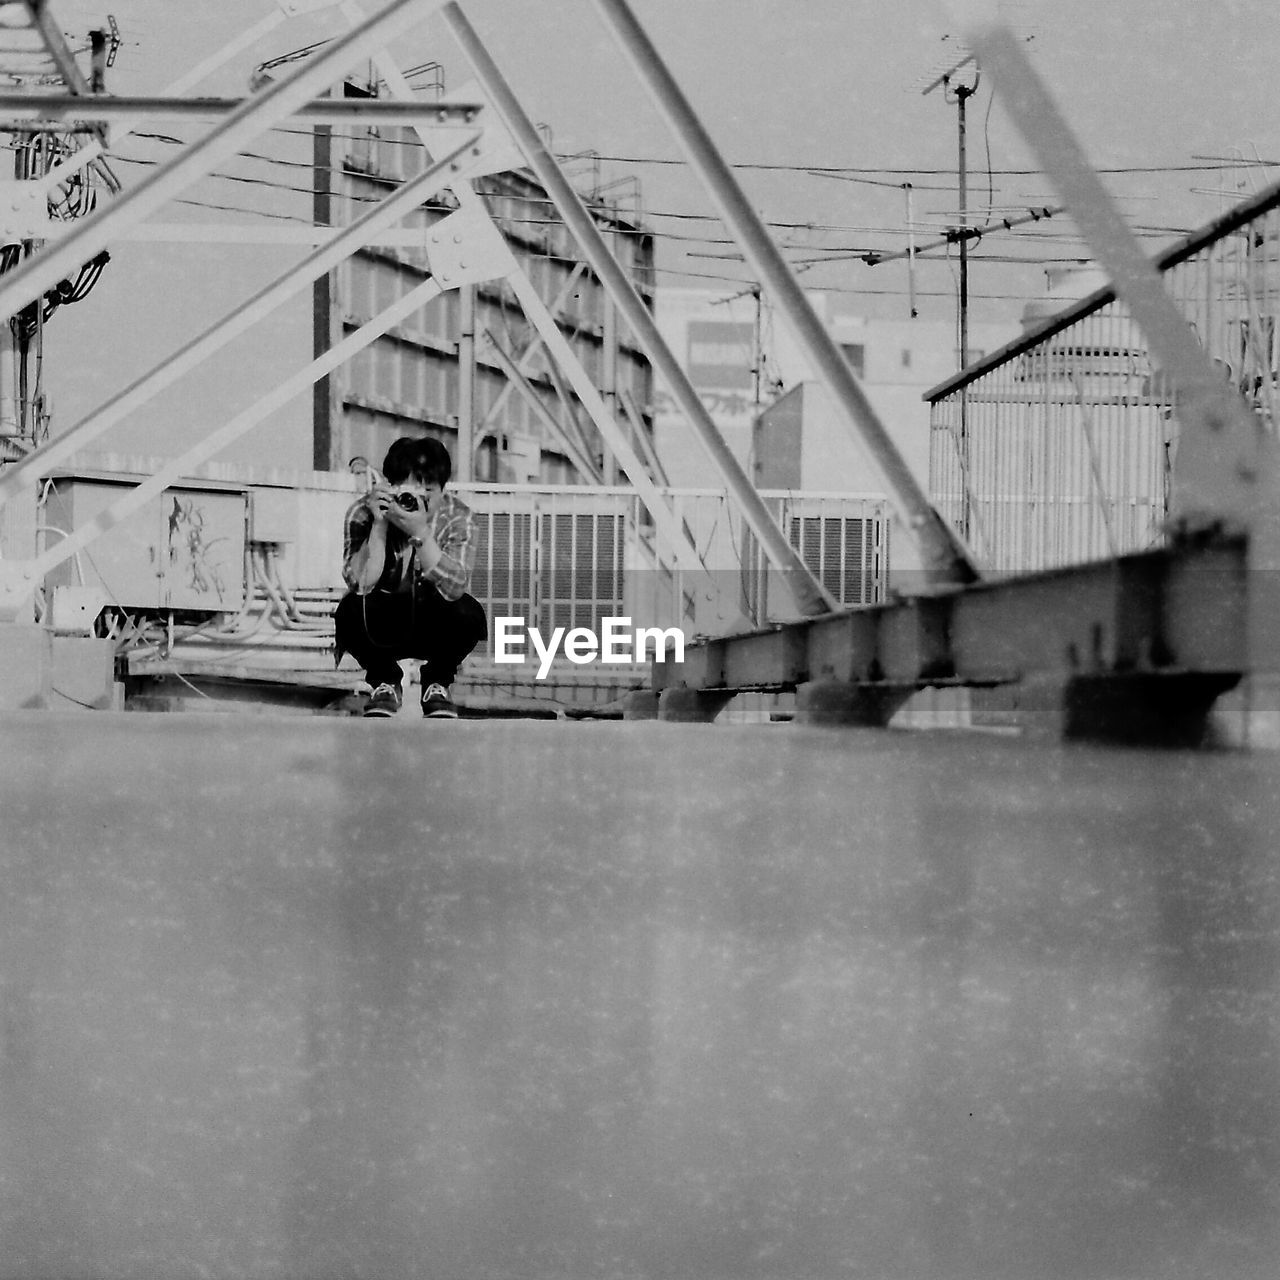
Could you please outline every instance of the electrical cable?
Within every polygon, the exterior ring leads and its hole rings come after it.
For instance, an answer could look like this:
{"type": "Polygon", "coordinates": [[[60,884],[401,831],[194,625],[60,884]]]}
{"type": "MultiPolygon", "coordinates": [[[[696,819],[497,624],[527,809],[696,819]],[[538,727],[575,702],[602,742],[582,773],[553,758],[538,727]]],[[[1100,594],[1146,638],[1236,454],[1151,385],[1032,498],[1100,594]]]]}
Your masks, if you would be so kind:
{"type": "MultiPolygon", "coordinates": [[[[832,224],[803,221],[768,220],[765,225],[777,230],[806,230],[813,233],[906,234],[903,228],[876,224],[832,224]]],[[[211,173],[205,177],[272,189],[304,196],[314,196],[314,189],[238,174],[211,173]]],[[[672,210],[646,209],[643,216],[646,221],[654,218],[719,223],[716,215],[672,210]]],[[[531,227],[562,227],[562,220],[557,218],[517,218],[504,214],[493,217],[501,223],[531,227]]],[[[332,191],[330,196],[359,205],[379,204],[380,196],[362,196],[357,192],[332,191]]],[[[286,161],[320,173],[326,168],[339,177],[372,177],[356,170],[327,166],[304,165],[299,161],[286,161]]],[[[668,239],[687,239],[698,241],[699,237],[681,237],[672,232],[651,232],[639,229],[611,228],[618,234],[657,234],[668,239]]],[[[519,197],[523,205],[542,205],[554,210],[554,202],[550,198],[530,195],[519,197]]],[[[159,165],[161,161],[119,155],[120,164],[159,165]]],[[[247,214],[269,215],[263,210],[242,209],[247,214]]],[[[709,243],[732,243],[728,238],[716,238],[709,243]]],[[[310,221],[297,216],[298,223],[310,225],[310,221]]],[[[219,209],[234,209],[234,206],[213,205],[219,209]]],[[[1172,229],[1173,234],[1185,234],[1184,230],[1172,229]]],[[[901,183],[892,183],[893,188],[901,187],[901,183]]],[[[182,201],[200,205],[200,201],[182,201]]],[[[261,155],[262,161],[271,159],[261,155]]]]}

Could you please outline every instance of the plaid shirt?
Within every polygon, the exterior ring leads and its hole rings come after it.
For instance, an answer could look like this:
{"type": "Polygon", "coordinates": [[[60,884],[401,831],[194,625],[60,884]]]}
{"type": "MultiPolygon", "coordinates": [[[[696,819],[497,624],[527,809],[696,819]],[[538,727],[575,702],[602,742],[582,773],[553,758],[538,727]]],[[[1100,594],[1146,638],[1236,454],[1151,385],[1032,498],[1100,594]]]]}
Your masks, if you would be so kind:
{"type": "MultiPolygon", "coordinates": [[[[385,564],[375,589],[394,593],[411,592],[416,579],[432,583],[446,600],[457,600],[466,591],[475,561],[475,521],[469,508],[452,494],[447,492],[442,494],[431,515],[431,531],[441,551],[440,560],[426,573],[418,569],[407,536],[393,525],[387,525],[385,564]]],[[[368,539],[373,523],[372,513],[362,496],[347,510],[344,526],[343,578],[350,589],[359,590],[353,561],[368,539]]]]}

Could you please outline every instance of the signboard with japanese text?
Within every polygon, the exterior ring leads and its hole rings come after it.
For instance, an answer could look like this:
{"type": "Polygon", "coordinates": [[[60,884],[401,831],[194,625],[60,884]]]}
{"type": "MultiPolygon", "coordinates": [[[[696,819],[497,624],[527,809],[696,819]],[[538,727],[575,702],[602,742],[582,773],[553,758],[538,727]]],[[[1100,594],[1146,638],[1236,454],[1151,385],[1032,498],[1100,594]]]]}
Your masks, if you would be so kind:
{"type": "MultiPolygon", "coordinates": [[[[749,426],[757,408],[753,392],[754,381],[753,367],[754,333],[752,324],[721,321],[690,320],[685,331],[685,368],[690,380],[713,419],[722,426],[749,426]]],[[[668,389],[660,384],[655,390],[655,412],[658,417],[682,417],[680,410],[668,389]]]]}

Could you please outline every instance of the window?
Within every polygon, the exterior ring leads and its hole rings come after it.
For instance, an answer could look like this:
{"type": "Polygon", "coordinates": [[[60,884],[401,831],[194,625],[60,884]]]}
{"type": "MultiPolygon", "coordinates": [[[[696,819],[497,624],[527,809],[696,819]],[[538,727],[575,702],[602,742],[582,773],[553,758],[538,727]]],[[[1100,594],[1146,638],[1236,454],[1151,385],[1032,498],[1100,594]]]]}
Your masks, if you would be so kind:
{"type": "Polygon", "coordinates": [[[841,344],[841,350],[857,377],[861,379],[865,376],[865,344],[841,344]]]}

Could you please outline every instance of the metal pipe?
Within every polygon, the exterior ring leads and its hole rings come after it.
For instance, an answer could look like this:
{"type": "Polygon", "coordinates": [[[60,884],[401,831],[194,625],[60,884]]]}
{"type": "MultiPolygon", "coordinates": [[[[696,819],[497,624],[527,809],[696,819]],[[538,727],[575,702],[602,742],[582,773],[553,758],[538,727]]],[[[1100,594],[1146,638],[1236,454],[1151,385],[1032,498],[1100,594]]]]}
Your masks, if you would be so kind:
{"type": "Polygon", "coordinates": [[[313,281],[333,268],[380,230],[396,222],[444,184],[456,170],[461,156],[480,139],[478,133],[397,189],[357,221],[336,234],[327,243],[102,406],[39,449],[0,472],[0,509],[42,471],[60,464],[81,447],[102,434],[313,281]]]}
{"type": "MultiPolygon", "coordinates": [[[[282,245],[312,247],[329,241],[333,227],[327,224],[257,225],[245,223],[169,223],[149,220],[143,224],[124,229],[119,236],[119,240],[149,243],[173,243],[257,245],[282,245]]],[[[422,249],[423,229],[395,227],[378,233],[377,238],[367,240],[365,245],[388,248],[397,247],[422,249]]],[[[46,241],[55,241],[69,233],[70,225],[58,223],[40,229],[39,233],[46,241]]]]}
{"type": "MultiPolygon", "coordinates": [[[[769,558],[782,575],[803,614],[812,615],[837,609],[839,603],[821,584],[783,534],[719,432],[682,367],[668,347],[643,300],[609,250],[597,226],[457,3],[444,4],[441,14],[476,73],[483,88],[580,246],[586,259],[611,294],[622,315],[666,382],[769,558]]],[[[647,475],[632,449],[618,431],[626,455],[609,442],[638,489],[647,475]]],[[[574,386],[585,403],[583,388],[574,386]]]]}
{"type": "MultiPolygon", "coordinates": [[[[966,549],[941,519],[898,450],[840,350],[828,334],[771,238],[657,51],[623,0],[595,0],[596,7],[623,49],[714,200],[724,220],[762,284],[789,321],[800,346],[831,395],[856,443],[865,448],[883,477],[891,499],[919,547],[926,573],[933,579],[948,582],[971,582],[979,576],[966,549]]],[[[442,13],[452,27],[454,4],[445,4],[442,13]]]]}
{"type": "Polygon", "coordinates": [[[11,316],[39,297],[113,241],[124,227],[137,223],[300,106],[355,61],[421,19],[423,5],[435,4],[435,0],[390,0],[386,7],[362,26],[339,39],[297,70],[247,101],[168,164],[154,171],[135,187],[84,219],[73,231],[0,279],[0,316],[11,316]]]}
{"type": "MultiPolygon", "coordinates": [[[[130,130],[139,121],[161,119],[177,120],[223,118],[261,100],[261,94],[247,98],[148,96],[115,96],[37,95],[0,92],[0,120],[22,122],[79,122],[87,131],[98,132],[103,124],[124,125],[130,130]]],[[[323,98],[305,101],[286,114],[297,123],[347,125],[365,120],[384,125],[464,125],[473,123],[481,108],[478,104],[451,103],[436,100],[384,101],[365,99],[323,98]]]]}

